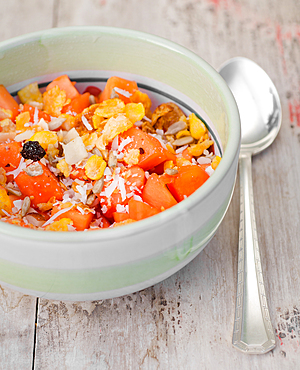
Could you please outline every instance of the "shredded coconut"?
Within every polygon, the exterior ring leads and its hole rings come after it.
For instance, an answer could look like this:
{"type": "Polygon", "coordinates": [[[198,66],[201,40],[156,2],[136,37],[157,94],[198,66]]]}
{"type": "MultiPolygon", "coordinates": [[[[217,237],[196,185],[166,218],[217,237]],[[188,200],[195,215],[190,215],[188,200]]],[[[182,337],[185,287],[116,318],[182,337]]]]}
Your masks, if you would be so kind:
{"type": "Polygon", "coordinates": [[[125,213],[126,211],[126,207],[124,205],[118,204],[117,203],[116,210],[117,212],[121,213],[125,213]]]}
{"type": "Polygon", "coordinates": [[[126,198],[126,195],[125,182],[124,178],[120,177],[119,176],[119,180],[118,187],[120,191],[122,200],[123,202],[126,198]]]}
{"type": "Polygon", "coordinates": [[[120,175],[116,174],[113,180],[109,186],[108,185],[104,191],[104,193],[107,198],[109,198],[114,191],[117,187],[119,182],[119,176],[120,175]]]}
{"type": "MultiPolygon", "coordinates": [[[[111,148],[113,151],[117,151],[118,147],[118,135],[116,136],[115,137],[112,142],[111,148]]],[[[117,156],[117,153],[116,154],[117,156]]]]}
{"type": "Polygon", "coordinates": [[[70,178],[63,178],[61,181],[66,187],[71,186],[74,180],[73,180],[70,178]]]}
{"type": "Polygon", "coordinates": [[[87,119],[83,114],[82,117],[82,121],[84,125],[87,129],[88,130],[90,131],[94,129],[93,128],[90,124],[87,119]]]}
{"type": "Polygon", "coordinates": [[[127,91],[117,87],[114,87],[115,92],[120,94],[128,98],[132,95],[132,94],[127,91]]]}
{"type": "Polygon", "coordinates": [[[82,203],[86,204],[87,198],[87,189],[86,185],[80,186],[81,185],[77,185],[76,188],[80,195],[78,195],[75,193],[76,198],[80,198],[78,199],[82,201],[82,203]]]}
{"type": "Polygon", "coordinates": [[[135,194],[134,193],[133,198],[134,200],[143,202],[143,199],[139,196],[135,194]]]}
{"type": "Polygon", "coordinates": [[[0,210],[8,217],[12,216],[6,211],[7,210],[2,209],[0,210]]]}
{"type": "Polygon", "coordinates": [[[39,123],[39,119],[38,115],[39,111],[35,106],[34,112],[33,119],[34,124],[38,124],[39,123]]]}
{"type": "Polygon", "coordinates": [[[18,168],[13,171],[7,172],[7,175],[13,175],[15,179],[16,178],[22,170],[26,168],[26,164],[24,158],[22,157],[19,164],[18,168]]]}
{"type": "Polygon", "coordinates": [[[77,208],[81,214],[84,214],[85,213],[83,209],[79,206],[77,204],[77,208]]]}
{"type": "Polygon", "coordinates": [[[133,141],[132,138],[128,137],[122,141],[121,142],[119,146],[118,151],[121,152],[124,148],[125,146],[129,144],[129,143],[133,141]]]}
{"type": "Polygon", "coordinates": [[[56,213],[45,222],[42,226],[43,227],[44,227],[53,222],[57,217],[66,212],[72,209],[73,208],[73,204],[72,206],[61,210],[56,213]]]}
{"type": "Polygon", "coordinates": [[[158,140],[161,144],[163,148],[167,149],[166,144],[163,140],[161,136],[156,134],[150,134],[149,132],[149,136],[150,135],[158,140]]]}
{"type": "Polygon", "coordinates": [[[182,153],[187,147],[188,149],[188,145],[185,145],[177,149],[176,150],[176,154],[182,153]]]}
{"type": "Polygon", "coordinates": [[[143,119],[149,122],[151,122],[153,121],[146,116],[144,116],[143,119]]]}
{"type": "Polygon", "coordinates": [[[105,214],[107,211],[108,210],[106,205],[103,205],[101,208],[102,212],[105,214]]]}

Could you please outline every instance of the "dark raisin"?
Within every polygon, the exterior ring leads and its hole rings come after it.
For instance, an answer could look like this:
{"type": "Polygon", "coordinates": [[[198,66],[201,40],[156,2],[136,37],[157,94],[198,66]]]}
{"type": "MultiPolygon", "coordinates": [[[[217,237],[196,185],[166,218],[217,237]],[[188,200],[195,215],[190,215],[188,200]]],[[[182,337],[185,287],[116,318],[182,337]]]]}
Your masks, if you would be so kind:
{"type": "Polygon", "coordinates": [[[43,158],[46,154],[46,152],[43,148],[39,143],[38,141],[27,141],[23,146],[23,148],[21,152],[20,152],[23,158],[28,159],[30,159],[34,161],[38,161],[43,158]]]}
{"type": "Polygon", "coordinates": [[[144,149],[140,147],[139,150],[140,154],[144,154],[145,153],[144,149]]]}

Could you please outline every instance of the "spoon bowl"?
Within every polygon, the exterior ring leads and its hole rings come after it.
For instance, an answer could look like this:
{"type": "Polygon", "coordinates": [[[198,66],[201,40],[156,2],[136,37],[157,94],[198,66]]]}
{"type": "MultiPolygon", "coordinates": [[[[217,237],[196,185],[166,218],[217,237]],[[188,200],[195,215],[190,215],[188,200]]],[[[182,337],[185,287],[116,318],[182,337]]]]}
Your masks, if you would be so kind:
{"type": "Polygon", "coordinates": [[[275,139],[280,129],[282,117],[280,100],[275,86],[264,70],[255,63],[247,58],[238,57],[225,62],[218,71],[227,83],[235,98],[240,113],[242,138],[239,160],[240,188],[240,217],[238,263],[237,291],[235,317],[233,336],[233,346],[245,353],[260,354],[266,353],[275,347],[275,337],[269,313],[264,285],[256,227],[251,167],[251,161],[252,155],[256,154],[267,148],[275,139]]]}
{"type": "Polygon", "coordinates": [[[249,152],[253,155],[259,153],[270,145],[276,137],[281,127],[281,108],[280,99],[276,88],[270,78],[262,68],[252,61],[243,57],[237,57],[227,61],[220,67],[219,72],[226,82],[232,92],[237,103],[240,115],[242,132],[241,145],[241,155],[244,152],[249,152]]]}

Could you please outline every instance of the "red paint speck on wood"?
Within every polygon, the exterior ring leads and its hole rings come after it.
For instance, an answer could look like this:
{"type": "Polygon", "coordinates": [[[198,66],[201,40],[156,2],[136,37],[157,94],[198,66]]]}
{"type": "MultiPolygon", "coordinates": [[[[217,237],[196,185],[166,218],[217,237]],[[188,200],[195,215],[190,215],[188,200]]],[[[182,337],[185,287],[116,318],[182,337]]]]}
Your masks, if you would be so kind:
{"type": "Polygon", "coordinates": [[[227,0],[209,0],[209,2],[214,4],[215,7],[217,7],[221,5],[222,2],[227,8],[228,6],[227,0]]]}
{"type": "Polygon", "coordinates": [[[296,36],[298,40],[299,44],[300,42],[300,26],[297,26],[296,32],[296,36]]]}
{"type": "Polygon", "coordinates": [[[276,39],[279,49],[280,54],[281,54],[283,66],[284,71],[285,75],[287,73],[286,64],[284,56],[284,49],[283,44],[282,33],[281,26],[279,25],[277,25],[276,30],[276,39]]]}
{"type": "Polygon", "coordinates": [[[295,123],[298,126],[300,126],[300,102],[294,101],[293,103],[289,102],[289,109],[290,121],[291,123],[295,123]]]}
{"type": "Polygon", "coordinates": [[[277,335],[280,341],[280,344],[283,345],[282,339],[280,337],[278,333],[277,335]]]}

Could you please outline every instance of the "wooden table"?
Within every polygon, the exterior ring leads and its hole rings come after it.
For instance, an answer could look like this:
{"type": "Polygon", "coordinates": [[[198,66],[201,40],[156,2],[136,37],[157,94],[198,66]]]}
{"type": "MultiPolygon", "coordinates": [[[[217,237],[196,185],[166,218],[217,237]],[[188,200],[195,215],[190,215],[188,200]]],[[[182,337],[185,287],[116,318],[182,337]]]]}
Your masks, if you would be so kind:
{"type": "Polygon", "coordinates": [[[230,208],[216,235],[203,252],[181,271],[159,284],[131,295],[109,300],[88,302],[59,302],[27,296],[0,286],[0,370],[17,369],[164,369],[300,369],[300,228],[299,221],[300,197],[300,13],[298,0],[76,0],[0,0],[0,41],[22,34],[47,28],[78,25],[99,25],[123,27],[149,32],[172,40],[192,50],[216,68],[227,59],[236,56],[244,56],[253,60],[266,70],[278,88],[283,110],[282,129],[273,145],[253,159],[253,174],[257,224],[265,282],[272,323],[276,334],[277,347],[266,355],[244,355],[231,346],[234,316],[237,270],[237,252],[239,217],[239,184],[237,184],[230,208]]]}

